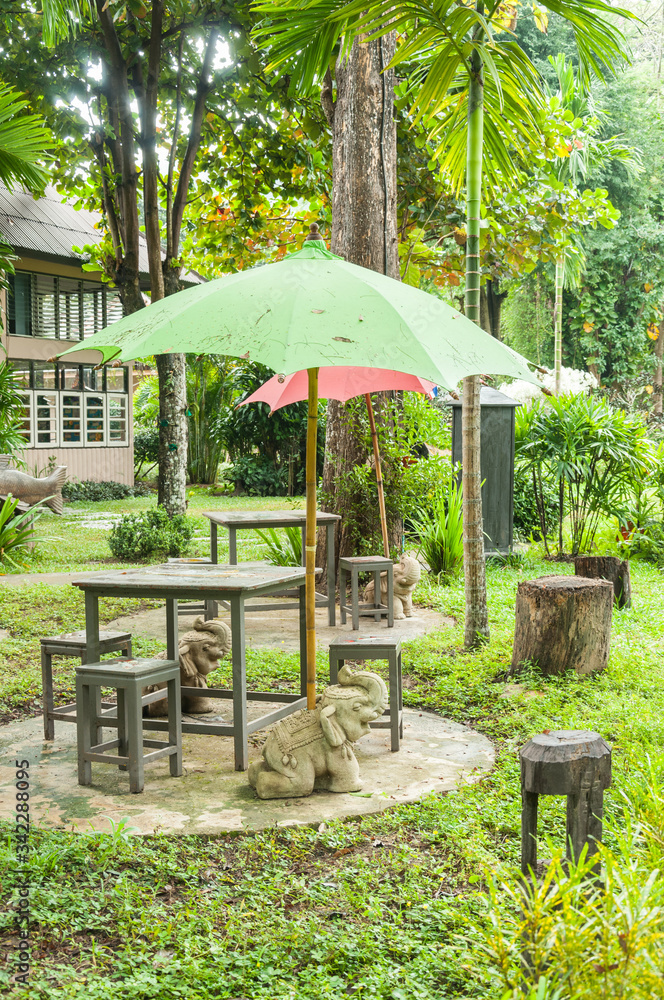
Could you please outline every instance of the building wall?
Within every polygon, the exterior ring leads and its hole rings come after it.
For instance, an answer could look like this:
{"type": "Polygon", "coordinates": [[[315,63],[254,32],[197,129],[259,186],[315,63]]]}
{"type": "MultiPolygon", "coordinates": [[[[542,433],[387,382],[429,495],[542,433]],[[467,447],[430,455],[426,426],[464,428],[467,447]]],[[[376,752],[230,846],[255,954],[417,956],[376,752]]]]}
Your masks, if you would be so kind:
{"type": "MultiPolygon", "coordinates": [[[[101,445],[88,447],[55,447],[51,445],[27,448],[23,451],[22,456],[30,472],[43,469],[54,459],[55,464],[67,466],[68,478],[117,481],[133,485],[133,387],[132,366],[128,364],[129,372],[128,380],[129,392],[127,402],[128,444],[112,446],[101,445]]],[[[2,313],[2,327],[0,338],[5,352],[10,361],[52,361],[55,355],[74,345],[77,341],[53,339],[36,336],[8,336],[6,291],[2,290],[0,301],[2,313]]],[[[99,280],[100,276],[90,272],[84,272],[80,267],[26,256],[22,256],[15,263],[16,270],[84,280],[99,280]]],[[[99,360],[98,352],[81,350],[71,360],[78,364],[96,365],[99,360]]]]}

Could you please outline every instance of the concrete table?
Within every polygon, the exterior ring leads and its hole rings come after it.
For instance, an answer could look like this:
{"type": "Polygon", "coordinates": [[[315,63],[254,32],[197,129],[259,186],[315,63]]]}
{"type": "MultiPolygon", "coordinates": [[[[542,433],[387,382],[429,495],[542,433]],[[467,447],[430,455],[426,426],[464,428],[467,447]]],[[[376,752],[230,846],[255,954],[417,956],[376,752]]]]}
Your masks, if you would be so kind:
{"type": "MultiPolygon", "coordinates": [[[[204,721],[187,721],[182,724],[182,732],[234,737],[236,770],[246,770],[248,766],[248,735],[306,706],[305,569],[297,567],[253,566],[244,569],[234,565],[215,564],[199,565],[189,571],[178,565],[166,564],[150,567],[82,576],[71,582],[85,592],[86,634],[86,663],[96,663],[100,660],[99,597],[165,598],[167,654],[169,660],[178,659],[178,599],[228,601],[231,613],[233,689],[205,689],[205,697],[233,700],[233,724],[204,721]],[[285,585],[298,588],[300,619],[300,695],[275,692],[247,692],[245,648],[245,602],[248,597],[259,597],[283,591],[285,585]],[[247,700],[280,703],[284,706],[248,723],[247,717],[247,700]]],[[[145,730],[167,731],[169,722],[155,719],[143,719],[145,730]]],[[[202,689],[182,686],[182,694],[200,695],[202,689]]]]}
{"type": "MultiPolygon", "coordinates": [[[[219,526],[227,528],[229,536],[229,563],[237,566],[237,542],[236,537],[238,529],[260,529],[284,527],[300,527],[302,534],[302,547],[303,563],[305,556],[305,542],[306,512],[288,510],[270,511],[249,510],[205,511],[202,515],[210,519],[211,541],[211,562],[215,565],[218,561],[218,541],[217,534],[219,526]]],[[[328,625],[335,626],[335,551],[334,536],[336,523],[341,520],[340,515],[320,511],[316,511],[316,525],[326,527],[327,564],[327,595],[316,594],[316,606],[328,606],[328,625]]],[[[289,607],[289,605],[276,606],[272,605],[254,605],[246,610],[276,610],[289,607]]]]}

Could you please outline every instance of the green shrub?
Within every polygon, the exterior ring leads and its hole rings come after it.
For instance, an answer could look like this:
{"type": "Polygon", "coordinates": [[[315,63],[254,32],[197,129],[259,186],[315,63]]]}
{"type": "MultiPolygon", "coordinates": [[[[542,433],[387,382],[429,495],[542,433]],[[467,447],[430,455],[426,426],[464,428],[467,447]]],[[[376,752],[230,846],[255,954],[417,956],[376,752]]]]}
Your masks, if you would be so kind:
{"type": "Polygon", "coordinates": [[[113,554],[116,558],[128,561],[142,560],[154,555],[177,557],[183,556],[188,550],[194,531],[193,522],[184,515],[171,516],[162,508],[158,507],[136,514],[125,515],[111,530],[109,537],[109,545],[113,554]]]}
{"type": "Polygon", "coordinates": [[[94,481],[88,480],[84,481],[68,480],[62,487],[62,496],[71,501],[101,502],[102,501],[124,499],[131,497],[150,495],[149,487],[142,484],[137,484],[132,487],[127,484],[110,481],[94,481]]]}
{"type": "MultiPolygon", "coordinates": [[[[531,472],[521,463],[517,463],[515,468],[514,487],[513,524],[517,538],[526,541],[532,536],[536,540],[542,539],[542,524],[531,472]]],[[[541,485],[541,500],[544,519],[544,534],[549,537],[556,523],[558,511],[558,492],[551,480],[543,479],[541,485]]]]}
{"type": "MultiPolygon", "coordinates": [[[[564,544],[563,526],[567,518],[573,555],[592,548],[601,517],[618,515],[623,506],[625,491],[635,479],[647,475],[655,463],[654,452],[641,420],[611,407],[605,400],[577,395],[555,397],[518,409],[516,415],[516,453],[523,468],[533,481],[535,500],[540,517],[545,516],[548,495],[555,490],[558,500],[556,532],[558,551],[562,552],[564,544]]],[[[548,554],[550,545],[545,534],[544,543],[548,554]]]]}
{"type": "Polygon", "coordinates": [[[159,432],[157,427],[144,427],[136,426],[134,433],[134,476],[147,475],[157,466],[159,457],[159,432]]]}
{"type": "Polygon", "coordinates": [[[258,455],[246,455],[239,458],[226,474],[227,478],[234,482],[239,490],[251,496],[277,496],[286,494],[288,486],[288,470],[286,466],[277,467],[271,458],[258,455]]]}

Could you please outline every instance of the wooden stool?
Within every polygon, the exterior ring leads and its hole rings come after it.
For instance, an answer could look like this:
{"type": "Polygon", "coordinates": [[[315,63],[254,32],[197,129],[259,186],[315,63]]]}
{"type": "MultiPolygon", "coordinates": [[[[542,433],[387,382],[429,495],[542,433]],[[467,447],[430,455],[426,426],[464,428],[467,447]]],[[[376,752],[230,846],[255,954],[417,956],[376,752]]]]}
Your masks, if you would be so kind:
{"type": "MultiPolygon", "coordinates": [[[[208,600],[200,602],[196,602],[187,604],[178,604],[177,616],[184,615],[190,616],[194,614],[202,613],[206,621],[214,619],[218,617],[218,605],[217,601],[208,600]]],[[[198,565],[212,565],[212,560],[208,557],[171,557],[166,561],[170,564],[180,565],[184,567],[194,568],[198,565]]]]}
{"type": "MultiPolygon", "coordinates": [[[[84,663],[87,655],[86,634],[84,629],[67,634],[41,639],[41,657],[43,708],[44,739],[54,741],[54,720],[76,723],[76,703],[72,703],[54,710],[52,667],[52,659],[54,655],[79,657],[84,663]]],[[[132,641],[130,632],[100,631],[100,654],[115,652],[119,652],[126,658],[132,658],[132,641]]],[[[99,710],[116,707],[106,703],[97,705],[99,710]]]]}
{"type": "Polygon", "coordinates": [[[520,749],[522,804],[521,838],[521,870],[526,877],[531,869],[535,875],[537,863],[537,817],[538,795],[567,795],[566,857],[577,862],[584,844],[588,844],[588,855],[595,854],[602,836],[603,790],[611,784],[611,750],[602,737],[595,732],[564,730],[538,734],[520,749]]]}
{"type": "Polygon", "coordinates": [[[387,616],[387,627],[394,627],[393,598],[393,564],[391,559],[378,556],[360,556],[358,557],[340,557],[339,562],[340,602],[341,623],[345,624],[347,611],[352,612],[352,630],[359,630],[359,616],[372,616],[376,622],[380,622],[382,616],[387,616]],[[360,572],[374,572],[374,603],[359,604],[359,582],[358,577],[360,572]],[[387,605],[382,605],[381,600],[380,576],[383,572],[387,574],[387,605]],[[351,587],[351,603],[347,606],[347,574],[350,573],[351,587]]]}
{"type": "Polygon", "coordinates": [[[371,728],[384,729],[389,728],[391,732],[391,749],[394,753],[399,750],[400,740],[403,736],[402,666],[401,646],[399,638],[389,638],[369,636],[360,639],[346,638],[332,642],[329,649],[330,669],[330,684],[337,684],[339,667],[347,660],[370,660],[387,659],[389,666],[389,708],[383,714],[389,717],[389,721],[370,722],[371,728]]]}
{"type": "Polygon", "coordinates": [[[78,784],[91,785],[91,762],[109,763],[129,771],[131,793],[142,793],[144,786],[144,763],[169,755],[170,761],[170,774],[179,777],[182,773],[182,732],[180,698],[180,661],[153,659],[137,659],[107,663],[86,664],[76,668],[78,764],[78,784]],[[142,705],[152,700],[163,699],[166,692],[168,700],[168,738],[166,742],[143,738],[142,705]],[[117,690],[117,719],[110,721],[96,711],[96,694],[103,685],[117,690]],[[96,734],[101,724],[117,725],[117,739],[99,743],[96,734]],[[167,692],[162,689],[143,696],[142,687],[166,682],[167,692]],[[113,755],[106,752],[116,748],[119,754],[113,755]],[[152,748],[150,753],[143,754],[143,747],[152,748]]]}

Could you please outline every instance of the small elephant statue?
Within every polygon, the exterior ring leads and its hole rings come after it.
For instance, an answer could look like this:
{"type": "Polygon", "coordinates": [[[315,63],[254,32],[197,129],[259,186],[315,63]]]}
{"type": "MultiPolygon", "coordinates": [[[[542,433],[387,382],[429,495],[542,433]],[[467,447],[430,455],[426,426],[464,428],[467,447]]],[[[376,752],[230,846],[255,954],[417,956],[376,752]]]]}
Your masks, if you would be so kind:
{"type": "MultiPolygon", "coordinates": [[[[393,565],[393,607],[394,619],[398,620],[412,616],[412,595],[420,579],[421,569],[417,560],[413,555],[402,554],[399,563],[393,565]]],[[[365,588],[363,596],[365,601],[373,603],[375,590],[373,579],[365,588]]],[[[387,574],[381,574],[381,604],[387,604],[387,574]]]]}
{"type": "MultiPolygon", "coordinates": [[[[219,621],[204,621],[200,615],[194,622],[193,630],[186,633],[179,639],[180,678],[182,686],[207,688],[206,676],[219,666],[219,661],[231,650],[231,631],[228,625],[219,621]]],[[[214,711],[218,706],[216,699],[182,695],[182,711],[192,714],[200,714],[214,711]]],[[[167,699],[162,699],[146,706],[143,713],[149,717],[163,716],[167,714],[167,699]]],[[[151,686],[145,689],[144,694],[164,688],[165,684],[151,686]]],[[[168,653],[162,652],[155,658],[166,659],[168,653]]]]}
{"type": "Polygon", "coordinates": [[[370,731],[369,723],[382,715],[388,704],[387,688],[381,677],[370,671],[353,672],[345,664],[339,671],[337,684],[328,686],[312,711],[301,710],[278,722],[270,732],[262,751],[263,759],[249,764],[248,780],[261,799],[300,797],[309,795],[315,789],[337,792],[357,791],[362,787],[358,763],[351,745],[370,731]]]}

